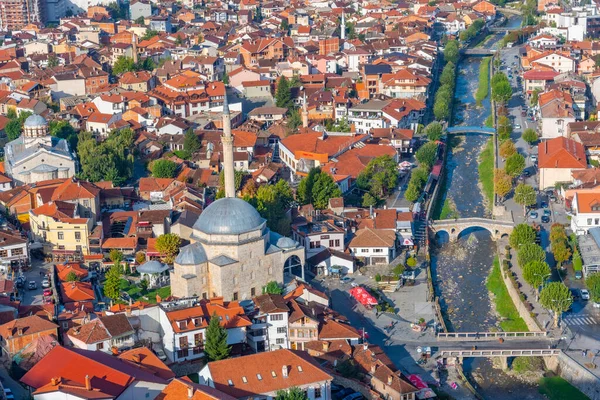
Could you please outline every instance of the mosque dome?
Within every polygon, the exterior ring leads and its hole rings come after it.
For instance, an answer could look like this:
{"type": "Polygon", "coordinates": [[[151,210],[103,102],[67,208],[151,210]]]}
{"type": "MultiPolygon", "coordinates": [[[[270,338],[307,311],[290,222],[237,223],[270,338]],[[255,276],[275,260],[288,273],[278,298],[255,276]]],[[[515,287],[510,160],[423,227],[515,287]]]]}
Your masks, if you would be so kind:
{"type": "Polygon", "coordinates": [[[195,243],[182,247],[176,259],[175,258],[175,263],[179,265],[194,265],[201,264],[207,261],[207,256],[205,251],[201,243],[195,243]]]}
{"type": "Polygon", "coordinates": [[[45,118],[41,116],[36,114],[33,114],[26,118],[26,119],[24,123],[24,127],[37,127],[46,126],[49,124],[48,123],[45,118]]]}
{"type": "Polygon", "coordinates": [[[235,198],[222,198],[209,205],[202,213],[192,228],[205,234],[226,235],[237,235],[261,229],[265,222],[256,209],[247,202],[241,199],[235,198]]]}

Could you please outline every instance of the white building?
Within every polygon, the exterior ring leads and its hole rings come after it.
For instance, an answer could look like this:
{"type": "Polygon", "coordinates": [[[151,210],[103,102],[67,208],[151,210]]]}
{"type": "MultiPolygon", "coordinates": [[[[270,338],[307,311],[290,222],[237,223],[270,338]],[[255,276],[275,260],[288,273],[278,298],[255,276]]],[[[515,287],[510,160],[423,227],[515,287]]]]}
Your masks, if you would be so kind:
{"type": "Polygon", "coordinates": [[[357,231],[355,236],[350,242],[349,247],[353,256],[364,259],[366,264],[389,264],[396,256],[396,232],[392,230],[364,228],[357,231]]]}
{"type": "Polygon", "coordinates": [[[578,235],[583,235],[588,233],[591,228],[600,227],[600,193],[593,191],[576,191],[572,201],[571,229],[578,235]]]}
{"type": "Polygon", "coordinates": [[[14,232],[4,231],[0,231],[0,272],[7,272],[10,266],[12,261],[21,261],[25,263],[29,261],[29,254],[28,239],[20,236],[14,232]]]}
{"type": "Polygon", "coordinates": [[[251,317],[252,321],[252,325],[247,332],[248,336],[248,343],[256,352],[269,351],[289,348],[288,329],[288,317],[289,309],[283,296],[271,294],[266,294],[255,297],[253,301],[256,307],[256,313],[251,317]]]}
{"type": "Polygon", "coordinates": [[[135,332],[128,320],[126,314],[114,314],[116,315],[104,316],[79,326],[75,326],[67,332],[67,336],[70,341],[72,346],[81,349],[107,352],[112,353],[114,349],[120,349],[126,347],[132,347],[135,343],[135,332]]]}

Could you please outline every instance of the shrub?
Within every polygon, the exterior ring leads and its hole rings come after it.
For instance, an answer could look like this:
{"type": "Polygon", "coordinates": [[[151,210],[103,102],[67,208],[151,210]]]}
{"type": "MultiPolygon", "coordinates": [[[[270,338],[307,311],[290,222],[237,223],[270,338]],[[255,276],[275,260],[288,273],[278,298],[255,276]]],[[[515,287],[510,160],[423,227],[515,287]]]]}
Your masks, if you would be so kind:
{"type": "Polygon", "coordinates": [[[379,273],[375,275],[375,280],[376,282],[380,282],[382,279],[381,275],[379,273]]]}
{"type": "Polygon", "coordinates": [[[411,268],[413,268],[417,265],[417,261],[415,257],[409,257],[406,262],[406,265],[411,268]]]}

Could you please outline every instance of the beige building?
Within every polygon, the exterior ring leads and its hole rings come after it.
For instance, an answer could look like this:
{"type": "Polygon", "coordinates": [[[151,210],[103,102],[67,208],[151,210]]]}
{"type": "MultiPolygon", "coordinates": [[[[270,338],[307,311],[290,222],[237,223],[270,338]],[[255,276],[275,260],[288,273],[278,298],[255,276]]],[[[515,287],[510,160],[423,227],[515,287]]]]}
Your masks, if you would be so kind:
{"type": "Polygon", "coordinates": [[[44,252],[65,258],[74,255],[89,255],[89,236],[93,228],[93,223],[91,218],[80,218],[77,213],[77,205],[73,203],[69,203],[61,201],[53,201],[29,211],[29,217],[31,232],[35,241],[43,244],[44,252]]]}
{"type": "Polygon", "coordinates": [[[223,198],[213,203],[204,210],[194,225],[191,239],[194,243],[182,248],[175,262],[171,277],[172,294],[176,297],[200,296],[204,298],[223,297],[227,300],[240,300],[249,299],[261,293],[262,287],[272,280],[283,284],[285,275],[302,275],[305,258],[304,249],[295,241],[272,232],[266,227],[266,222],[250,204],[239,198],[223,198]]]}

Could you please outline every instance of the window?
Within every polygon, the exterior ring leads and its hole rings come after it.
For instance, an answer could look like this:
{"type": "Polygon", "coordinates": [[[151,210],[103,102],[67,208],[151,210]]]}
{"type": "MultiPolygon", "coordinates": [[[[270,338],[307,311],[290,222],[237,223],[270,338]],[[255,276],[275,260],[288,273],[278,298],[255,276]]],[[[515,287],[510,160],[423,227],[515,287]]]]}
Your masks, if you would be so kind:
{"type": "Polygon", "coordinates": [[[589,218],[587,220],[587,225],[592,225],[592,220],[593,219],[589,218]]]}
{"type": "Polygon", "coordinates": [[[202,298],[205,300],[209,299],[208,298],[208,296],[206,292],[203,292],[202,294],[202,298]]]}
{"type": "Polygon", "coordinates": [[[281,314],[276,314],[272,315],[269,315],[269,320],[272,321],[282,321],[283,319],[283,315],[281,314]]]}
{"type": "Polygon", "coordinates": [[[321,387],[318,387],[314,388],[314,397],[317,398],[323,397],[322,396],[321,391],[321,387]]]}
{"type": "Polygon", "coordinates": [[[340,245],[340,241],[341,240],[337,239],[335,241],[335,247],[339,247],[340,245]]]}
{"type": "Polygon", "coordinates": [[[285,339],[283,338],[277,338],[276,340],[276,344],[281,345],[283,345],[285,343],[285,339]]]}
{"type": "Polygon", "coordinates": [[[237,301],[238,299],[238,292],[234,292],[233,295],[233,301],[237,301]]]}
{"type": "Polygon", "coordinates": [[[379,253],[383,252],[383,249],[374,249],[374,253],[379,253]]]}
{"type": "Polygon", "coordinates": [[[104,344],[102,343],[97,343],[96,346],[96,350],[102,350],[104,348],[104,344]]]}
{"type": "Polygon", "coordinates": [[[0,250],[0,258],[3,258],[8,257],[8,251],[6,250],[0,250]]]}
{"type": "Polygon", "coordinates": [[[182,349],[177,351],[177,358],[180,359],[187,357],[189,353],[189,350],[187,349],[182,349]]]}
{"type": "Polygon", "coordinates": [[[89,201],[88,199],[84,199],[83,202],[83,206],[85,207],[89,207],[89,201]]]}
{"type": "Polygon", "coordinates": [[[77,240],[81,240],[81,233],[79,232],[75,232],[75,239],[77,240]]]}
{"type": "Polygon", "coordinates": [[[285,327],[277,327],[277,333],[280,334],[285,334],[287,330],[287,328],[285,327]]]}
{"type": "Polygon", "coordinates": [[[187,336],[183,336],[179,338],[179,348],[182,349],[187,349],[188,347],[188,340],[187,336]]]}
{"type": "Polygon", "coordinates": [[[256,295],[256,290],[253,286],[253,289],[252,287],[250,293],[252,298],[253,297],[256,295]]]}
{"type": "Polygon", "coordinates": [[[333,240],[329,240],[329,247],[334,247],[334,245],[335,241],[333,240]]]}
{"type": "Polygon", "coordinates": [[[58,240],[64,240],[64,233],[62,232],[58,232],[58,240]]]}

